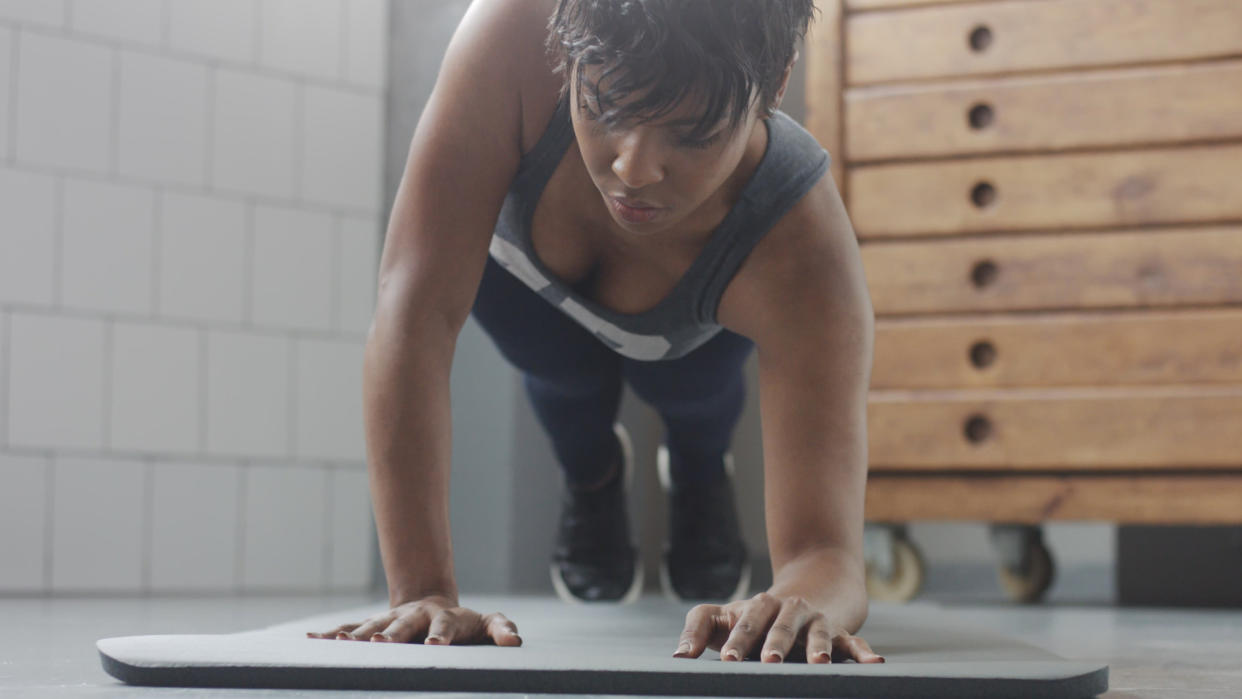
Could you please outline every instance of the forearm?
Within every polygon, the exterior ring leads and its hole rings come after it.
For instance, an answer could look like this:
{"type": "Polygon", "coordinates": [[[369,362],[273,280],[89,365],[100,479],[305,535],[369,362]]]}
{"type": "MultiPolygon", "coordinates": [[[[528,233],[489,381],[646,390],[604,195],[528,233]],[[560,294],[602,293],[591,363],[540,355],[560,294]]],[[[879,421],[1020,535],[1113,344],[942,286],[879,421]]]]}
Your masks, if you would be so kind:
{"type": "Polygon", "coordinates": [[[774,572],[774,582],[768,593],[778,596],[795,596],[804,598],[816,609],[843,627],[847,633],[854,634],[861,628],[868,614],[868,603],[865,581],[865,569],[860,555],[853,551],[841,548],[819,548],[809,550],[788,560],[774,572]]]}
{"type": "Polygon", "coordinates": [[[381,298],[365,350],[363,383],[365,428],[370,489],[391,604],[395,605],[431,594],[457,595],[453,564],[448,507],[451,448],[451,415],[449,381],[454,340],[434,319],[411,317],[410,302],[381,298]]]}

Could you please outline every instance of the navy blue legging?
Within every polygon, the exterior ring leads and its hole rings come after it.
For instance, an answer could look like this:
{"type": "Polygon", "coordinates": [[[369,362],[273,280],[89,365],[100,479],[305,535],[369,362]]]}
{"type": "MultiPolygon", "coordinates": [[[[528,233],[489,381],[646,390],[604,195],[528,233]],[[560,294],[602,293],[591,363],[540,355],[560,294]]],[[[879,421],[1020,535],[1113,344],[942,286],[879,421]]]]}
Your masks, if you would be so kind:
{"type": "Polygon", "coordinates": [[[619,354],[500,266],[489,255],[471,314],[494,342],[502,355],[523,374],[526,391],[541,424],[547,433],[570,486],[596,484],[604,478],[618,447],[612,428],[619,408],[623,376],[637,395],[654,408],[663,419],[670,456],[671,479],[679,486],[715,480],[723,473],[723,458],[742,410],[746,393],[743,365],[754,348],[752,340],[726,329],[681,358],[657,361],[638,361],[619,354]]]}

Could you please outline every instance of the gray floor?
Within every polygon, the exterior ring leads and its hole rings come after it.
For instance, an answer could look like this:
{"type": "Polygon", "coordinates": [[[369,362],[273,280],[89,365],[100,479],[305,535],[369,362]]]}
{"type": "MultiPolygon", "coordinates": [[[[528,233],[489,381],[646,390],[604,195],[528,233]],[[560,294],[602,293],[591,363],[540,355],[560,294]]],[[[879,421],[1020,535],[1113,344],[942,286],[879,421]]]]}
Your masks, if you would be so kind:
{"type": "MultiPolygon", "coordinates": [[[[1065,658],[1106,662],[1111,666],[1110,697],[1179,698],[1242,697],[1242,610],[1121,609],[1112,605],[1108,571],[1065,569],[1046,604],[1022,608],[1005,602],[985,570],[965,569],[931,575],[920,603],[935,602],[961,616],[962,621],[979,625],[1037,644],[1065,658]]],[[[167,633],[230,633],[375,601],[358,595],[327,597],[161,598],[0,598],[0,615],[5,633],[0,642],[0,695],[28,697],[132,696],[143,693],[192,697],[311,696],[362,696],[355,692],[244,690],[205,690],[128,687],[102,671],[93,641],[106,636],[167,633]]]]}

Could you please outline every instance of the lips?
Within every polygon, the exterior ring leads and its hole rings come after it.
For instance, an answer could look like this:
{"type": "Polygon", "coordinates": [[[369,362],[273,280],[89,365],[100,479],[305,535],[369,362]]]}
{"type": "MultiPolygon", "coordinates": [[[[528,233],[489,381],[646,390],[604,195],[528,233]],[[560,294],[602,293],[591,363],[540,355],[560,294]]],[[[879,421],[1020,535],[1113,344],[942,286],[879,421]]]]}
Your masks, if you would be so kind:
{"type": "Polygon", "coordinates": [[[624,197],[613,196],[614,199],[628,207],[635,209],[656,209],[661,208],[651,204],[640,200],[636,200],[624,197]]]}

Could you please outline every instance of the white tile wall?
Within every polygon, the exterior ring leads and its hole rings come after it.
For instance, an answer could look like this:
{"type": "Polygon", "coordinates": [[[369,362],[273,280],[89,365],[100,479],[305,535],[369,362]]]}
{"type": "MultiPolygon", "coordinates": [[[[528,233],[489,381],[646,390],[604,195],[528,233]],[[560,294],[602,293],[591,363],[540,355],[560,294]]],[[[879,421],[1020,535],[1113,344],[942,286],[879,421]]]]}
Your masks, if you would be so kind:
{"type": "Polygon", "coordinates": [[[307,339],[297,342],[297,379],[295,409],[296,423],[296,454],[300,457],[343,460],[365,462],[365,444],[363,432],[361,385],[362,378],[363,348],[359,343],[307,339]]]}
{"type": "Polygon", "coordinates": [[[112,449],[129,452],[160,453],[200,453],[202,431],[200,330],[186,327],[118,322],[113,327],[110,351],[112,384],[110,400],[110,445],[112,449]]]}
{"type": "Polygon", "coordinates": [[[47,306],[53,303],[56,292],[54,280],[56,267],[57,183],[53,177],[42,174],[24,172],[0,167],[0,209],[3,213],[3,228],[0,234],[0,303],[12,303],[47,306]]]}
{"type": "Polygon", "coordinates": [[[284,207],[256,206],[254,213],[254,237],[252,263],[252,275],[265,282],[255,286],[251,311],[252,322],[263,326],[313,330],[331,330],[333,298],[333,255],[335,244],[335,218],[327,214],[284,207]]]}
{"type": "Polygon", "coordinates": [[[251,467],[245,471],[245,529],[242,586],[250,590],[320,591],[326,588],[324,569],[326,561],[326,540],[329,472],[326,468],[281,465],[251,467]]]}
{"type": "Polygon", "coordinates": [[[339,80],[342,72],[344,6],[342,0],[267,0],[261,4],[259,62],[261,66],[324,80],[339,80]]]}
{"type": "Polygon", "coordinates": [[[37,592],[46,587],[45,564],[48,549],[48,477],[50,473],[47,458],[0,454],[0,477],[6,486],[0,489],[0,561],[0,592],[37,592]]]}
{"type": "Polygon", "coordinates": [[[372,571],[373,556],[378,556],[372,534],[373,518],[367,473],[361,470],[334,469],[330,474],[329,485],[331,496],[331,507],[329,584],[332,589],[344,590],[355,589],[369,585],[372,571]]]}
{"type": "Polygon", "coordinates": [[[65,317],[13,312],[10,319],[8,409],[9,431],[8,440],[9,446],[100,450],[104,446],[105,322],[97,318],[65,317]]]}
{"type": "Polygon", "coordinates": [[[164,0],[71,0],[69,7],[69,26],[75,33],[147,45],[158,45],[163,42],[164,0]]]}
{"type": "Polygon", "coordinates": [[[206,182],[208,104],[207,100],[209,71],[205,66],[189,61],[167,58],[131,51],[120,51],[118,173],[135,178],[202,187],[206,182]]]}
{"type": "Polygon", "coordinates": [[[296,102],[300,86],[286,79],[221,68],[216,70],[213,86],[214,102],[211,161],[212,165],[212,185],[219,189],[291,200],[295,194],[297,136],[301,119],[296,102]]]}
{"type": "Polygon", "coordinates": [[[304,115],[306,136],[301,168],[302,194],[306,200],[371,213],[380,205],[374,198],[380,191],[383,109],[381,100],[376,95],[361,95],[338,89],[308,85],[305,89],[304,115]]]}
{"type": "Polygon", "coordinates": [[[154,244],[155,192],[151,187],[69,177],[64,180],[63,219],[61,269],[61,299],[64,306],[69,308],[146,316],[153,314],[152,276],[154,244]]]}
{"type": "Polygon", "coordinates": [[[254,0],[177,0],[167,3],[168,21],[168,42],[170,49],[236,63],[253,64],[257,55],[257,22],[259,3],[254,0]]]}
{"type": "Polygon", "coordinates": [[[110,171],[115,117],[112,107],[115,71],[116,50],[94,44],[27,31],[20,33],[16,87],[16,158],[17,162],[61,168],[71,171],[105,172],[110,171]]]}
{"type": "Polygon", "coordinates": [[[221,331],[208,332],[207,402],[207,450],[214,455],[237,455],[279,458],[290,454],[290,388],[288,367],[292,340],[279,335],[221,331]]]}
{"type": "Polygon", "coordinates": [[[345,78],[352,83],[366,87],[378,89],[387,83],[387,48],[388,2],[384,0],[347,0],[346,5],[345,27],[346,31],[344,62],[345,78]]]}
{"type": "Polygon", "coordinates": [[[377,291],[377,263],[380,251],[380,241],[384,233],[380,219],[345,216],[341,221],[337,258],[340,268],[339,330],[364,334],[368,332],[374,313],[377,291]]]}
{"type": "Polygon", "coordinates": [[[149,528],[147,463],[132,459],[59,456],[53,466],[52,521],[52,564],[51,587],[54,592],[69,593],[88,591],[132,591],[145,589],[144,551],[149,528]]]}
{"type": "Polygon", "coordinates": [[[45,26],[60,27],[65,24],[66,14],[66,8],[64,0],[1,0],[0,5],[0,19],[10,20],[34,26],[45,26]]]}
{"type": "Polygon", "coordinates": [[[16,50],[16,45],[13,40],[13,32],[4,27],[0,26],[0,160],[7,160],[11,159],[12,145],[11,131],[12,121],[10,115],[12,100],[11,96],[12,82],[12,73],[16,65],[14,54],[16,50]]]}
{"type": "Polygon", "coordinates": [[[0,561],[0,590],[35,593],[356,589],[369,584],[376,551],[365,464],[361,401],[362,350],[372,316],[384,222],[382,182],[388,0],[0,0],[0,561]]]}
{"type": "Polygon", "coordinates": [[[177,591],[226,591],[235,589],[239,582],[239,499],[242,470],[237,464],[164,462],[158,460],[153,467],[153,483],[151,541],[151,588],[154,592],[177,591]]]}
{"type": "Polygon", "coordinates": [[[245,292],[248,278],[247,247],[247,207],[241,200],[194,193],[165,192],[160,199],[157,242],[159,270],[157,304],[159,316],[219,322],[234,325],[242,323],[247,316],[245,292]]]}

